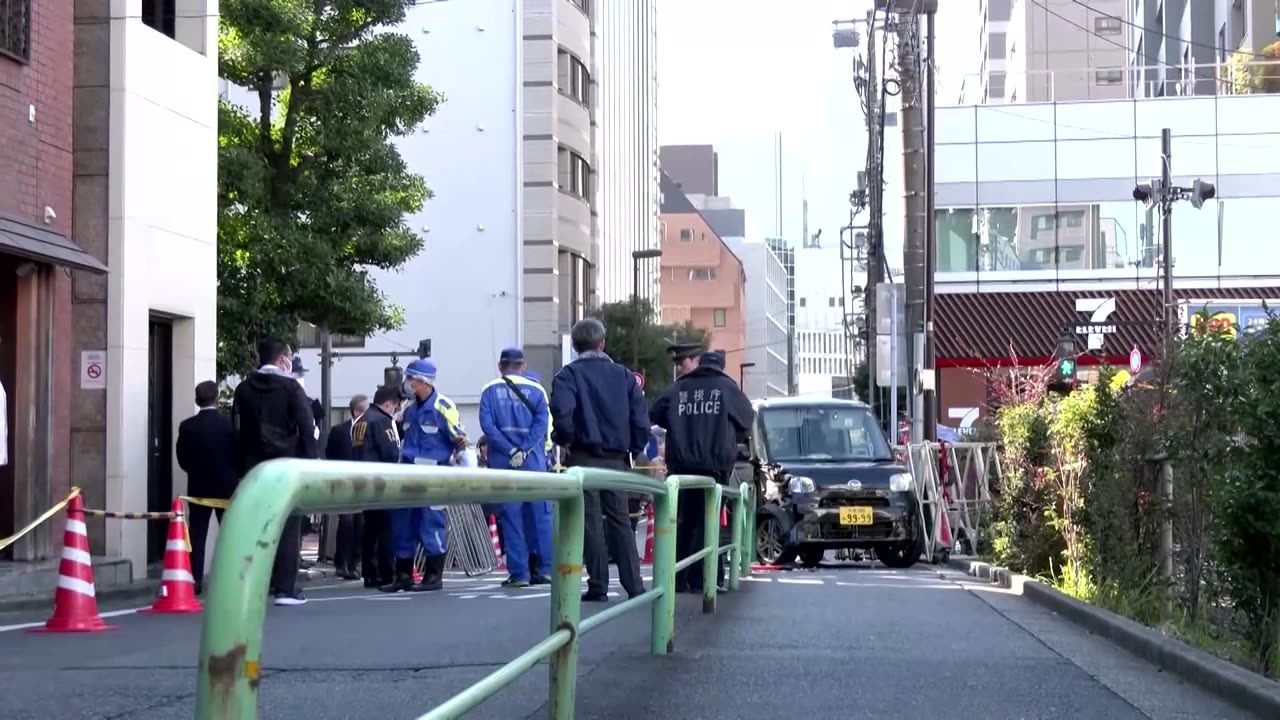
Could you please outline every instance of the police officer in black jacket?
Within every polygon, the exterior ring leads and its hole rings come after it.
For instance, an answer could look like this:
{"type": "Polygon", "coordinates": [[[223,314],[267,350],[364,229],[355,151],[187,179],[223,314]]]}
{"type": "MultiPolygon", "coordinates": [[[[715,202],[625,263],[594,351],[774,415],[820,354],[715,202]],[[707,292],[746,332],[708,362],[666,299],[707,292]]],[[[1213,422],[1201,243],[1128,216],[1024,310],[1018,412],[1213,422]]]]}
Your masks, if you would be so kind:
{"type": "MultiPolygon", "coordinates": [[[[724,371],[725,357],[722,351],[701,353],[696,367],[683,375],[655,401],[650,411],[650,419],[654,424],[667,430],[665,460],[668,474],[689,474],[710,476],[723,484],[730,481],[737,458],[738,443],[745,441],[755,414],[748,399],[735,382],[724,371]]],[[[680,560],[693,554],[704,544],[705,491],[700,489],[681,490],[678,502],[677,551],[680,560]]],[[[701,563],[695,563],[676,575],[676,592],[701,592],[704,581],[701,563]]],[[[673,346],[668,349],[677,365],[699,354],[700,346],[673,346]]],[[[723,561],[723,555],[717,567],[716,587],[723,586],[723,561]]]]}
{"type": "MultiPolygon", "coordinates": [[[[353,423],[351,431],[352,459],[361,462],[379,462],[396,464],[400,462],[400,434],[394,417],[401,403],[401,391],[399,387],[383,386],[375,392],[372,405],[353,423]]],[[[384,510],[367,510],[363,512],[362,545],[362,573],[365,587],[377,587],[391,583],[394,579],[394,549],[389,511],[384,510]]]]}
{"type": "MultiPolygon", "coordinates": [[[[549,405],[553,423],[553,441],[568,450],[566,465],[624,470],[633,467],[633,458],[642,456],[648,443],[650,431],[643,395],[633,373],[604,354],[606,327],[596,318],[585,318],[571,328],[571,343],[578,357],[555,374],[549,405]]],[[[644,592],[638,553],[630,525],[625,494],[611,491],[585,492],[584,564],[588,573],[588,589],[581,599],[590,602],[604,602],[608,600],[609,558],[611,554],[617,563],[620,585],[633,598],[644,592]]]]}

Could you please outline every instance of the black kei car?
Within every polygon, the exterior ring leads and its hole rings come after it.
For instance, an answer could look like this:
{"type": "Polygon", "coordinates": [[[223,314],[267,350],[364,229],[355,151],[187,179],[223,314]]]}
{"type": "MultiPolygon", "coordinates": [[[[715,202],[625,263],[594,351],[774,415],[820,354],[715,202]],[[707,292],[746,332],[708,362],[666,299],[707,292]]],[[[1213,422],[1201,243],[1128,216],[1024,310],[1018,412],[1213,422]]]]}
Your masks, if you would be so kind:
{"type": "Polygon", "coordinates": [[[752,435],[751,458],[759,502],[757,520],[757,550],[761,562],[783,565],[799,560],[805,567],[817,567],[827,550],[871,551],[886,566],[903,569],[917,563],[926,547],[912,478],[905,467],[897,462],[879,424],[865,404],[850,400],[794,397],[756,401],[756,428],[752,435]]]}

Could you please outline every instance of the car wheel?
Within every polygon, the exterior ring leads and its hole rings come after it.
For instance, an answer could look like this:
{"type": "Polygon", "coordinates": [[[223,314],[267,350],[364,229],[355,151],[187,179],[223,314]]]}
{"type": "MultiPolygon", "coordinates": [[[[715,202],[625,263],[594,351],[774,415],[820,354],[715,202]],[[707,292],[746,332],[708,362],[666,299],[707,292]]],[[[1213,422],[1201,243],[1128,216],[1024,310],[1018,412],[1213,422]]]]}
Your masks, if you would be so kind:
{"type": "Polygon", "coordinates": [[[779,521],[774,517],[765,514],[760,520],[757,526],[757,557],[762,564],[771,565],[781,565],[789,563],[795,559],[796,551],[785,546],[779,521]]]}
{"type": "Polygon", "coordinates": [[[804,549],[799,552],[799,556],[803,567],[808,568],[815,568],[819,566],[825,555],[825,551],[817,547],[812,549],[804,549]]]}
{"type": "Polygon", "coordinates": [[[923,537],[917,532],[913,540],[900,545],[888,547],[880,547],[875,549],[876,558],[887,567],[895,569],[904,569],[915,565],[920,559],[924,551],[924,544],[923,537]]]}

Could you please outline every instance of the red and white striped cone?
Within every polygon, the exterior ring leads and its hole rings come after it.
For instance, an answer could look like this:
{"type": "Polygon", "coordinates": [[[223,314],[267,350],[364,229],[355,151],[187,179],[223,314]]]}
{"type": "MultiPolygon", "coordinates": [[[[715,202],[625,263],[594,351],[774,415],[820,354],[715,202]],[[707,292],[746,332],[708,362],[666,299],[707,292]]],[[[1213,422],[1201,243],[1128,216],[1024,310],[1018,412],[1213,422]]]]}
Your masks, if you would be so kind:
{"type": "Polygon", "coordinates": [[[153,605],[141,612],[168,613],[197,613],[202,611],[203,607],[195,595],[195,587],[185,521],[183,501],[175,498],[171,510],[175,515],[170,521],[164,557],[160,591],[159,596],[153,605]]]}
{"type": "Polygon", "coordinates": [[[497,528],[497,523],[496,516],[490,514],[489,519],[489,531],[492,545],[497,563],[496,569],[501,570],[506,569],[497,528]]]}
{"type": "Polygon", "coordinates": [[[67,518],[57,586],[54,599],[54,612],[44,626],[28,631],[36,633],[89,633],[115,630],[119,627],[106,625],[98,612],[93,574],[82,498],[77,494],[70,499],[67,508],[67,518]]]}
{"type": "Polygon", "coordinates": [[[643,561],[644,564],[652,564],[654,560],[653,556],[654,552],[655,522],[654,505],[651,501],[647,506],[646,517],[646,528],[643,561]]]}

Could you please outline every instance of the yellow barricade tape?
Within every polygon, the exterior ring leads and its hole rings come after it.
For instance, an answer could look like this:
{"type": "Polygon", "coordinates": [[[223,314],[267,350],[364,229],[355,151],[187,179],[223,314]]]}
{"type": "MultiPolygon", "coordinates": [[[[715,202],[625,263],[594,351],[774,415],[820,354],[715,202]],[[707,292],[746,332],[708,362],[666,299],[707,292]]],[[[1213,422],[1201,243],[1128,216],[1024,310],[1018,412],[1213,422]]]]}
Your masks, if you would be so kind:
{"type": "Polygon", "coordinates": [[[71,499],[80,494],[80,489],[77,487],[72,487],[67,497],[58,503],[27,525],[14,534],[6,538],[0,539],[0,550],[3,550],[27,534],[64,509],[71,499]]]}
{"type": "Polygon", "coordinates": [[[171,511],[157,512],[122,512],[85,508],[84,512],[87,516],[108,518],[112,519],[141,520],[171,519],[177,515],[171,511]]]}
{"type": "Polygon", "coordinates": [[[226,499],[206,498],[202,498],[187,496],[180,496],[179,499],[188,504],[191,504],[226,510],[229,506],[230,500],[226,499]]]}

